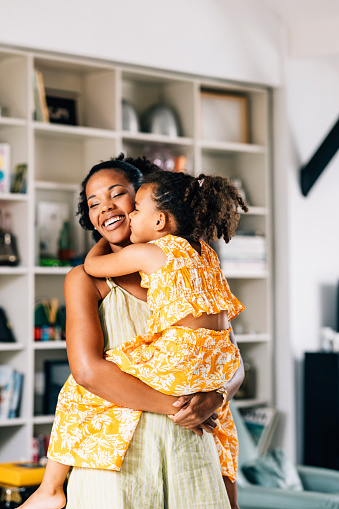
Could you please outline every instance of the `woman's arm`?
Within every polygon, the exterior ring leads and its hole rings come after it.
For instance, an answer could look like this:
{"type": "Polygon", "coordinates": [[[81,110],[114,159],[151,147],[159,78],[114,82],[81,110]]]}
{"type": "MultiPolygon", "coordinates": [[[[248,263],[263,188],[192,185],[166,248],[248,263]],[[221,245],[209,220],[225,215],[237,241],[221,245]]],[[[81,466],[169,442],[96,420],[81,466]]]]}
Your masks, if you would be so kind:
{"type": "Polygon", "coordinates": [[[107,361],[103,358],[104,342],[98,311],[98,305],[101,297],[96,281],[84,272],[83,265],[71,270],[66,277],[65,282],[66,324],[67,350],[70,367],[74,380],[89,391],[107,400],[112,401],[118,405],[141,410],[164,414],[174,414],[176,410],[172,403],[178,398],[165,395],[153,389],[138,379],[120,370],[114,363],[107,361]]]}
{"type": "Polygon", "coordinates": [[[116,252],[108,252],[108,244],[106,240],[100,238],[100,241],[91,249],[86,257],[84,265],[85,271],[92,276],[99,278],[106,277],[115,277],[142,271],[149,274],[153,272],[166,263],[166,255],[159,247],[153,244],[135,244],[129,245],[116,252]]]}

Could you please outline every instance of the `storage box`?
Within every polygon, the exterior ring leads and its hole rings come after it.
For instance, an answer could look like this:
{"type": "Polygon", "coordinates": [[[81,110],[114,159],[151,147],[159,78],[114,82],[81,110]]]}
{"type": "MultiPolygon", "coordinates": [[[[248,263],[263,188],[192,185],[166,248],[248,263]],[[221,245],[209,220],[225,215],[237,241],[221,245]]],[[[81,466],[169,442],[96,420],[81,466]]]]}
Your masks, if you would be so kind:
{"type": "Polygon", "coordinates": [[[14,486],[26,486],[39,485],[42,481],[45,470],[45,466],[43,466],[37,463],[27,462],[20,462],[16,463],[0,463],[0,483],[6,484],[14,486]]]}

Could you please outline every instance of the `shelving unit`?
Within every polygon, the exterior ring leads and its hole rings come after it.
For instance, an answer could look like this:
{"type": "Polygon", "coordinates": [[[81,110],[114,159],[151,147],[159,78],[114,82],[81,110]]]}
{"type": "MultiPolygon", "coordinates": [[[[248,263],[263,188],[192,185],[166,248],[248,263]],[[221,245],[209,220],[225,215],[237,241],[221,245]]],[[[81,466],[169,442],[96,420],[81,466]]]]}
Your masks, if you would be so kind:
{"type": "MultiPolygon", "coordinates": [[[[28,163],[27,194],[0,194],[0,208],[11,213],[13,233],[17,238],[21,261],[19,267],[0,267],[0,306],[4,307],[12,325],[17,342],[9,344],[0,343],[1,364],[9,364],[25,375],[20,417],[0,422],[0,462],[30,458],[32,437],[50,432],[53,416],[36,414],[35,377],[43,368],[44,359],[66,359],[65,341],[33,342],[34,303],[38,297],[57,298],[63,303],[63,283],[69,267],[42,267],[38,265],[38,234],[36,226],[37,204],[41,201],[58,201],[68,203],[71,210],[75,210],[80,182],[94,164],[123,152],[129,156],[141,156],[147,149],[157,147],[170,150],[172,155],[187,157],[187,170],[198,175],[202,171],[241,179],[249,198],[250,212],[241,216],[240,225],[242,229],[261,231],[267,240],[267,263],[264,271],[259,274],[252,271],[225,271],[232,291],[246,306],[246,310],[234,323],[237,339],[243,356],[250,358],[257,370],[257,391],[255,400],[236,402],[242,406],[259,403],[272,403],[272,347],[274,339],[272,333],[272,244],[270,187],[269,90],[171,73],[159,72],[90,60],[0,48],[0,103],[8,109],[9,117],[0,117],[0,142],[10,143],[12,155],[11,167],[21,163],[28,163]],[[207,90],[219,93],[244,93],[250,102],[250,143],[202,139],[201,91],[207,90]],[[71,91],[77,102],[79,125],[61,125],[34,120],[34,100],[32,86],[32,77],[34,68],[42,72],[46,89],[71,91]],[[131,101],[140,117],[151,104],[162,102],[175,109],[181,120],[181,135],[177,137],[141,132],[122,131],[122,99],[131,101]]],[[[74,220],[72,231],[77,254],[84,253],[88,246],[88,238],[74,220]]]]}

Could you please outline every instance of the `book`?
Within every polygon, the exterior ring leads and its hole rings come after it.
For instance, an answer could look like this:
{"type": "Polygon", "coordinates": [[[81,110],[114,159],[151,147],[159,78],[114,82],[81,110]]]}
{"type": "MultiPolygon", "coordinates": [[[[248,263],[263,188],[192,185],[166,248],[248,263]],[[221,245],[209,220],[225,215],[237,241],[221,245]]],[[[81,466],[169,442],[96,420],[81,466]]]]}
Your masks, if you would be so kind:
{"type": "Polygon", "coordinates": [[[0,483],[8,484],[15,486],[23,486],[38,485],[42,482],[43,474],[44,476],[45,467],[37,463],[29,462],[19,462],[17,463],[0,463],[0,483]]]}
{"type": "Polygon", "coordinates": [[[27,185],[27,166],[26,162],[21,164],[17,164],[15,167],[12,177],[11,183],[11,187],[10,191],[13,193],[26,193],[27,185]]]}
{"type": "Polygon", "coordinates": [[[8,193],[10,190],[10,166],[11,148],[8,143],[0,143],[0,193],[8,193]]]}
{"type": "Polygon", "coordinates": [[[270,446],[277,423],[279,411],[273,407],[259,406],[261,407],[255,407],[239,409],[245,424],[251,435],[260,455],[266,453],[270,446]]]}
{"type": "Polygon", "coordinates": [[[45,88],[44,84],[43,75],[41,71],[36,71],[37,73],[37,78],[38,94],[40,103],[40,107],[42,116],[42,121],[47,122],[49,122],[49,112],[47,104],[45,88]]]}
{"type": "Polygon", "coordinates": [[[14,379],[13,374],[14,370],[11,366],[7,365],[1,365],[0,368],[0,420],[8,419],[11,406],[11,403],[14,385],[14,379]]]}
{"type": "Polygon", "coordinates": [[[13,377],[13,388],[9,411],[8,418],[16,418],[19,416],[21,401],[23,385],[23,381],[24,375],[14,370],[13,377]]]}
{"type": "Polygon", "coordinates": [[[48,110],[46,96],[44,82],[42,73],[34,68],[33,75],[33,85],[34,107],[34,120],[46,122],[49,122],[49,112],[48,110]]]}
{"type": "Polygon", "coordinates": [[[8,365],[0,365],[0,420],[4,420],[14,418],[19,416],[23,385],[23,375],[15,370],[14,368],[8,365]]]}

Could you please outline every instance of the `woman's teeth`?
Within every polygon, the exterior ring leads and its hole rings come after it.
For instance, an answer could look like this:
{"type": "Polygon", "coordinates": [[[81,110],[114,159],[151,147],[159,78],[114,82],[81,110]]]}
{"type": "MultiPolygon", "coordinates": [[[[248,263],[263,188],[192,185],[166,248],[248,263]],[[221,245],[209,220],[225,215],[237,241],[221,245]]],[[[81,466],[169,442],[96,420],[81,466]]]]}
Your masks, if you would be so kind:
{"type": "Polygon", "coordinates": [[[110,218],[104,222],[104,227],[106,227],[114,224],[120,220],[124,218],[124,216],[116,216],[111,218],[110,218]]]}

